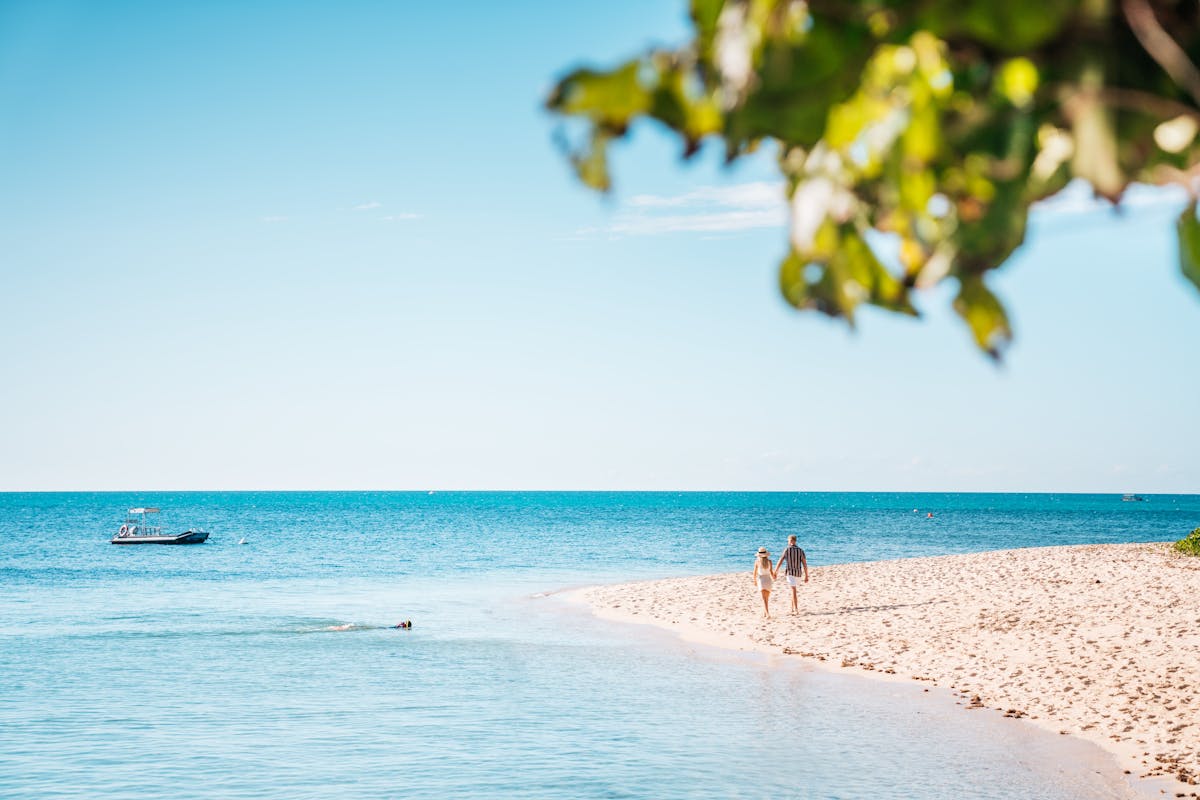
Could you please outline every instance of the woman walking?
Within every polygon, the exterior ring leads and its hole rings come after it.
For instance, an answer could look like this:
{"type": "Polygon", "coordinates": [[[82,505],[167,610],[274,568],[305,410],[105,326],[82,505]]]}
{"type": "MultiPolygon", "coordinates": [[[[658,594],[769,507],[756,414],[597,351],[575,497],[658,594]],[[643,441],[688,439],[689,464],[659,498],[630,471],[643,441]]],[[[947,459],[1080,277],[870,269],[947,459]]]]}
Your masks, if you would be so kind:
{"type": "Polygon", "coordinates": [[[763,617],[769,619],[769,599],[773,582],[775,575],[769,553],[765,547],[760,547],[755,560],[754,571],[754,579],[761,593],[764,608],[763,617]]]}

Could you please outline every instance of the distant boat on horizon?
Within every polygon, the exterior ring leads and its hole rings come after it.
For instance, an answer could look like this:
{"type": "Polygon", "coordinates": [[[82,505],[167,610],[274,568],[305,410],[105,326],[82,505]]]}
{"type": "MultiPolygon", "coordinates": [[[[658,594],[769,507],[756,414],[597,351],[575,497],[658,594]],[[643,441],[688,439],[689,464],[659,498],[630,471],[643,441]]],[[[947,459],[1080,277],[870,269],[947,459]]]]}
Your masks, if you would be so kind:
{"type": "Polygon", "coordinates": [[[1125,494],[1121,497],[1123,502],[1142,502],[1146,501],[1146,498],[1136,494],[1125,494]]]}

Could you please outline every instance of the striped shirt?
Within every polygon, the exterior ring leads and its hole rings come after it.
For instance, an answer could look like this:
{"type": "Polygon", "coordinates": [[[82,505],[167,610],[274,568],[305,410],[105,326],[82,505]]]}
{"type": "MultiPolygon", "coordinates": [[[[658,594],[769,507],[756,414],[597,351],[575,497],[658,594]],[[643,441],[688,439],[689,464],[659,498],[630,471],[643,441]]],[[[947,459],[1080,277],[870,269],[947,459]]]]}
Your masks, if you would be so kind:
{"type": "Polygon", "coordinates": [[[801,548],[795,545],[788,545],[783,552],[782,559],[786,565],[786,575],[801,576],[803,575],[802,563],[804,559],[804,554],[801,548]]]}

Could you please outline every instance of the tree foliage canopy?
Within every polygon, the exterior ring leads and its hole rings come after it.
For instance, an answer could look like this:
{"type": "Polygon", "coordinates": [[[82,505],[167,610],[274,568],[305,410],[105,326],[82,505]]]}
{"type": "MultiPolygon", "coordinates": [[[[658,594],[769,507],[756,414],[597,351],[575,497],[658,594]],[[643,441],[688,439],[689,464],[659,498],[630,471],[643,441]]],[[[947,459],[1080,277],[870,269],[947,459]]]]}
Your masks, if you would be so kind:
{"type": "Polygon", "coordinates": [[[998,358],[1012,337],[1005,309],[987,285],[987,273],[1003,264],[1024,239],[1030,204],[1059,192],[1073,178],[1087,181],[1097,195],[1117,204],[1130,182],[1184,184],[1193,200],[1177,222],[1181,269],[1200,288],[1200,231],[1194,199],[1200,152],[1200,3],[1163,0],[691,0],[694,39],[676,50],[654,50],[610,70],[577,69],[561,79],[546,102],[553,112],[585,122],[586,135],[566,152],[582,182],[601,191],[610,188],[607,148],[639,118],[654,119],[681,135],[688,157],[708,138],[722,140],[729,161],[774,142],[790,202],[790,243],[779,272],[782,295],[797,309],[815,309],[853,323],[856,309],[863,303],[913,315],[912,292],[951,279],[959,287],[954,305],[981,349],[998,358]],[[899,271],[885,267],[870,247],[869,230],[899,237],[899,271]]]}

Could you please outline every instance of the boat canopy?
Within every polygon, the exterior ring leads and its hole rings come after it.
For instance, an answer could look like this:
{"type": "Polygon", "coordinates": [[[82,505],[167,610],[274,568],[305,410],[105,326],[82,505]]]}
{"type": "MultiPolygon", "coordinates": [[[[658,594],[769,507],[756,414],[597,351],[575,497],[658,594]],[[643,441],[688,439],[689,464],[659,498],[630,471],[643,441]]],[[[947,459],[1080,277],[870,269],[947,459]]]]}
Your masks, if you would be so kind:
{"type": "Polygon", "coordinates": [[[128,514],[136,514],[159,513],[161,509],[157,508],[133,508],[129,510],[128,514]]]}

